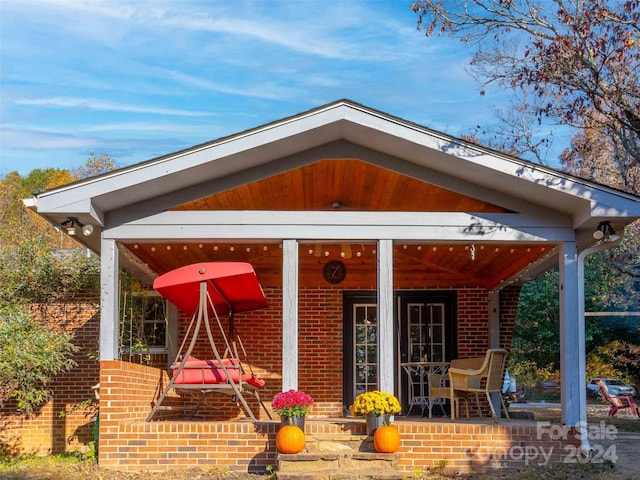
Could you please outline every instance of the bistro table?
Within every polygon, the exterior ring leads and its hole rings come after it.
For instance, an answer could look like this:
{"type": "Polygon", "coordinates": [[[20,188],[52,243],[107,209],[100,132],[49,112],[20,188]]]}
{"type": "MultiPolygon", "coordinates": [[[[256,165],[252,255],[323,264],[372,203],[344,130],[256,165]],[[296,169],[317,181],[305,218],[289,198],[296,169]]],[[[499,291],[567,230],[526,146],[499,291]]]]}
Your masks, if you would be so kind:
{"type": "Polygon", "coordinates": [[[407,417],[413,408],[417,406],[421,408],[421,416],[424,416],[425,409],[427,409],[429,418],[432,418],[432,410],[435,405],[439,405],[443,413],[446,416],[443,406],[449,398],[450,392],[448,380],[448,374],[449,362],[409,362],[400,364],[407,374],[409,391],[409,408],[407,412],[407,417]]]}

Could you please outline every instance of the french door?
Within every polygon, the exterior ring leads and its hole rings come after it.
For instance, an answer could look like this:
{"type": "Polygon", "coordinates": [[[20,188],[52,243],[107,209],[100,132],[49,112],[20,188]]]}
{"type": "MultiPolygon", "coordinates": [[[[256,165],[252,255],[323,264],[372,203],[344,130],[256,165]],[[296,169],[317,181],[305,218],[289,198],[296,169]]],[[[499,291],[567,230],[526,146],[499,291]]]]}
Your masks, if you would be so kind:
{"type": "MultiPolygon", "coordinates": [[[[396,363],[395,371],[398,372],[397,393],[402,402],[406,404],[408,380],[399,363],[418,361],[448,361],[456,356],[455,347],[456,324],[455,311],[456,296],[455,291],[412,291],[410,292],[396,292],[395,297],[394,321],[396,325],[397,339],[396,349],[393,353],[396,363]]],[[[349,415],[347,409],[357,395],[377,388],[378,380],[378,354],[377,345],[378,337],[376,292],[344,292],[344,348],[345,358],[344,395],[345,415],[349,415]]]]}

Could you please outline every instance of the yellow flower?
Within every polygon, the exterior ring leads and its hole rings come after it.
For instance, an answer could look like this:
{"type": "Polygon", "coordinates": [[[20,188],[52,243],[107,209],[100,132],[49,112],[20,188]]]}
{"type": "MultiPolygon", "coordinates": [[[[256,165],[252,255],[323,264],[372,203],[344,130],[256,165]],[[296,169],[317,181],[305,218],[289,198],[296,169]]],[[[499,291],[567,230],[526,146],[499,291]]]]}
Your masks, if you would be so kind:
{"type": "Polygon", "coordinates": [[[354,402],[349,408],[353,416],[364,416],[371,413],[378,415],[385,414],[393,414],[400,413],[401,407],[397,398],[391,394],[375,390],[373,391],[363,393],[357,396],[354,402]]]}

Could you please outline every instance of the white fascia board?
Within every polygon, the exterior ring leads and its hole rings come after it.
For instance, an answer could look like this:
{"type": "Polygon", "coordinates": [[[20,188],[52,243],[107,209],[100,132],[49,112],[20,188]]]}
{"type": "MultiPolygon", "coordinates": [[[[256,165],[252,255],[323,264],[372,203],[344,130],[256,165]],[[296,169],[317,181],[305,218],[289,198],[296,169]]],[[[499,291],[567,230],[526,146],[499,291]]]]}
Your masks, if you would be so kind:
{"type": "Polygon", "coordinates": [[[396,212],[300,212],[220,211],[175,211],[165,212],[124,224],[116,225],[103,231],[103,237],[129,241],[226,239],[230,240],[271,239],[296,238],[302,240],[324,239],[329,240],[372,240],[383,238],[398,240],[412,239],[434,242],[555,242],[573,239],[575,234],[568,221],[561,221],[557,218],[541,219],[519,214],[488,214],[396,212]]]}
{"type": "Polygon", "coordinates": [[[43,203],[39,197],[35,203],[37,213],[55,223],[66,220],[67,216],[76,216],[84,223],[90,223],[88,217],[92,218],[91,223],[96,223],[100,225],[104,225],[105,219],[103,212],[95,208],[90,198],[76,199],[74,202],[61,205],[53,209],[46,209],[41,205],[43,203]]]}

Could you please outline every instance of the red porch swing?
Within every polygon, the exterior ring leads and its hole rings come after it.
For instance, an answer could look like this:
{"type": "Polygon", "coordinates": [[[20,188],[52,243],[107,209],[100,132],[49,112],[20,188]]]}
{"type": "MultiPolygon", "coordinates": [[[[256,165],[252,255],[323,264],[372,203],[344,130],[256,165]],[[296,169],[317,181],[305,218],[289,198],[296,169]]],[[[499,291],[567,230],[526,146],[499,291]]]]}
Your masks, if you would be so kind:
{"type": "Polygon", "coordinates": [[[269,307],[252,265],[241,262],[204,262],[181,267],[156,278],[153,287],[164,297],[186,313],[193,316],[175,361],[170,368],[171,378],[145,420],[149,422],[161,407],[163,401],[171,389],[199,391],[202,397],[211,391],[235,396],[253,421],[257,421],[242,393],[254,395],[271,420],[270,413],[259,397],[259,389],[265,386],[265,381],[254,374],[250,363],[248,372],[244,371],[238,352],[236,339],[246,359],[246,352],[240,338],[234,334],[234,312],[244,312],[269,307]],[[203,323],[215,359],[201,360],[191,356],[203,323]],[[210,323],[211,316],[215,318],[225,345],[224,355],[220,355],[214,340],[210,323]],[[229,330],[231,342],[226,334],[219,316],[225,314],[229,315],[229,330]],[[183,354],[182,350],[189,339],[188,349],[183,354]]]}

